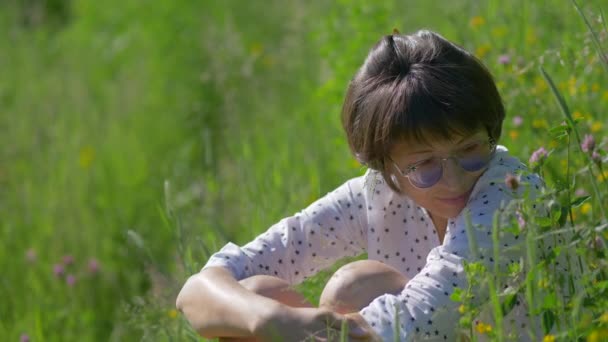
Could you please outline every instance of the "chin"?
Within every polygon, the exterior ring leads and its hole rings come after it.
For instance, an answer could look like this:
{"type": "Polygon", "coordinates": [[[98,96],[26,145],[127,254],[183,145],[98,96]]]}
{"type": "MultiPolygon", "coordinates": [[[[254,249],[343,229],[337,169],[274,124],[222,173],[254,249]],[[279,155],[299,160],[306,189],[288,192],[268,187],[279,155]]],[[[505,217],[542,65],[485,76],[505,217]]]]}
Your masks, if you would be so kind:
{"type": "Polygon", "coordinates": [[[457,217],[462,211],[465,208],[463,207],[456,208],[454,207],[447,207],[443,210],[441,211],[445,219],[449,219],[457,217]]]}

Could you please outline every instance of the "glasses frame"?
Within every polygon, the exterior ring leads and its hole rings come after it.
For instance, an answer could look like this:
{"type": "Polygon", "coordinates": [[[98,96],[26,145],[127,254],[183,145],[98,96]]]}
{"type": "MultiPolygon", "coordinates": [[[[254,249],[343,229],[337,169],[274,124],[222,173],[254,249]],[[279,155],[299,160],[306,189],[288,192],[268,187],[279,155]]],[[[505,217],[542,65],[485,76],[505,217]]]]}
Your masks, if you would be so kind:
{"type": "Polygon", "coordinates": [[[477,172],[486,168],[492,159],[496,151],[497,143],[493,138],[489,136],[488,139],[490,150],[488,161],[485,165],[478,170],[474,171],[469,171],[463,168],[460,162],[460,158],[454,155],[451,155],[443,158],[433,157],[433,159],[438,159],[440,167],[440,175],[436,182],[430,185],[425,187],[421,187],[415,184],[411,179],[409,175],[410,173],[415,171],[415,166],[423,162],[419,162],[408,165],[408,171],[404,172],[401,169],[393,159],[389,155],[389,159],[393,164],[393,165],[398,172],[401,177],[407,178],[411,185],[416,188],[421,189],[427,189],[432,187],[438,183],[443,177],[444,167],[444,162],[450,159],[454,159],[459,167],[466,172],[472,173],[477,172]]]}

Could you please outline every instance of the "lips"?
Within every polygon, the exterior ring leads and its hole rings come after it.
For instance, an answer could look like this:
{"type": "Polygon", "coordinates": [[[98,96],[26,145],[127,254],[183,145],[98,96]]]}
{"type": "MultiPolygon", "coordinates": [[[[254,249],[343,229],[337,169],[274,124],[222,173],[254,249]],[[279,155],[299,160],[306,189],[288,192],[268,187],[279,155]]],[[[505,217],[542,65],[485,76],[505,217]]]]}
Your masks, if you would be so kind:
{"type": "Polygon", "coordinates": [[[462,206],[466,205],[467,202],[472,190],[470,190],[464,193],[464,194],[452,197],[440,198],[438,198],[438,200],[444,203],[452,205],[457,205],[462,206]]]}

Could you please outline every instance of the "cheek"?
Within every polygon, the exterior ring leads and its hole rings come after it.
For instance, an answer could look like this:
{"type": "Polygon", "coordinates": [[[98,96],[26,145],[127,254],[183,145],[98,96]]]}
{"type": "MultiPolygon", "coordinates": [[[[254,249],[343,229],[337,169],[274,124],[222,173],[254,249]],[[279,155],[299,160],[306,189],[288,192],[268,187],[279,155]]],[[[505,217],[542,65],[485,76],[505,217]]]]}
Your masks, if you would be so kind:
{"type": "Polygon", "coordinates": [[[482,170],[484,171],[479,171],[475,173],[469,173],[469,175],[466,179],[470,182],[470,187],[474,186],[476,183],[486,170],[482,170]]]}
{"type": "Polygon", "coordinates": [[[398,183],[402,190],[402,192],[413,200],[419,205],[424,206],[432,200],[433,196],[433,187],[426,189],[419,189],[412,186],[407,179],[401,179],[398,183]]]}

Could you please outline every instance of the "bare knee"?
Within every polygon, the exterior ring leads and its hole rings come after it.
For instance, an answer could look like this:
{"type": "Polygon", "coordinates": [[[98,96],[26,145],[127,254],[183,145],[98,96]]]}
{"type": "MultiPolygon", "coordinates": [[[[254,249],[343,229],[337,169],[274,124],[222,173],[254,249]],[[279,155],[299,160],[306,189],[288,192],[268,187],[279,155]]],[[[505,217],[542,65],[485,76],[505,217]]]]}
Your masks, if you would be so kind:
{"type": "Polygon", "coordinates": [[[402,291],[407,282],[407,278],[394,268],[378,261],[370,260],[360,260],[343,266],[331,277],[321,295],[320,302],[320,306],[342,313],[346,313],[358,311],[368,305],[371,301],[377,297],[387,293],[396,294],[402,291]]]}
{"type": "Polygon", "coordinates": [[[238,282],[248,290],[265,297],[273,299],[289,306],[298,307],[311,307],[312,305],[308,302],[304,296],[295,291],[289,283],[279,278],[266,275],[257,275],[244,279],[238,282]]]}
{"type": "Polygon", "coordinates": [[[290,285],[285,281],[276,277],[265,275],[256,275],[241,280],[239,281],[240,285],[253,292],[257,294],[269,297],[268,295],[274,292],[279,289],[287,288],[290,285]]]}

